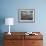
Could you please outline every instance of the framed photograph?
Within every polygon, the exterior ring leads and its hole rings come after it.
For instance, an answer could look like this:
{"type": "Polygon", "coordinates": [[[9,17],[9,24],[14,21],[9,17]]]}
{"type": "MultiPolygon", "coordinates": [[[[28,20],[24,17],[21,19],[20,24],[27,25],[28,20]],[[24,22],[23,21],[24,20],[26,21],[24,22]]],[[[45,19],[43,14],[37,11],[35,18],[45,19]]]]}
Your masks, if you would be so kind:
{"type": "Polygon", "coordinates": [[[29,22],[34,23],[35,21],[35,9],[19,9],[18,14],[19,23],[20,22],[29,22]]]}

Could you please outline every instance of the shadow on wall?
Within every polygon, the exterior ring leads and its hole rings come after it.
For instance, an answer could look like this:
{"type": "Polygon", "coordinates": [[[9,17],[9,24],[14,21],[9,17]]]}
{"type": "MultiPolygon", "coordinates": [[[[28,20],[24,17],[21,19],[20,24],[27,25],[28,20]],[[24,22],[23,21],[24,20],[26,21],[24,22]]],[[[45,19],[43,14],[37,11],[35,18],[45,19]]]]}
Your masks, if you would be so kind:
{"type": "Polygon", "coordinates": [[[3,46],[3,37],[2,26],[5,22],[5,17],[4,16],[0,16],[0,46],[3,46]]]}

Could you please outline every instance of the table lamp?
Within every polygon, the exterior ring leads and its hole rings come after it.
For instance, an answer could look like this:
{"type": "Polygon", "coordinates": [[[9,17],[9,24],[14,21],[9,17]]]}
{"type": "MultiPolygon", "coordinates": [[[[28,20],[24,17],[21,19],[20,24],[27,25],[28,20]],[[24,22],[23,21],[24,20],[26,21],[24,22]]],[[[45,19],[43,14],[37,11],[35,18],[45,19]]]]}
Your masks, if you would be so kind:
{"type": "Polygon", "coordinates": [[[9,30],[8,34],[11,35],[10,30],[10,26],[13,25],[14,25],[14,18],[5,18],[5,25],[9,25],[9,30]]]}

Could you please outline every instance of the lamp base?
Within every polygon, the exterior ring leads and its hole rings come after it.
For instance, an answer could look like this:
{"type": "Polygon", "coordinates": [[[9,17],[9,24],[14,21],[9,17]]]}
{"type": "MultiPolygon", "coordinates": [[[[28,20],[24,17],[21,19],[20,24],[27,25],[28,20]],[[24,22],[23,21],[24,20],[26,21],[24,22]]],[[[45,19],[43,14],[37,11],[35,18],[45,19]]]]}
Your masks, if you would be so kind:
{"type": "Polygon", "coordinates": [[[12,33],[8,32],[9,35],[12,35],[10,34],[12,33]]]}

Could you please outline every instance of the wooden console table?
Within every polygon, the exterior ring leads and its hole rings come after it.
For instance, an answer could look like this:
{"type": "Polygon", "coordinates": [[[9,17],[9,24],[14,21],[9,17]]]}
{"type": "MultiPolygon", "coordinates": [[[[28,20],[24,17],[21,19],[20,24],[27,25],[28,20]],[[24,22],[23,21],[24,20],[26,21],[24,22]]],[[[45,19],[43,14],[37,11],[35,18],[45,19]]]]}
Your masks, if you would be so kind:
{"type": "MultiPolygon", "coordinates": [[[[43,35],[39,32],[35,32],[36,33],[39,35],[25,35],[26,32],[11,32],[11,35],[8,35],[6,31],[4,34],[4,46],[43,46],[43,35]]],[[[34,32],[33,32],[33,33],[34,33],[34,32]]]]}

